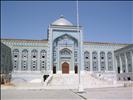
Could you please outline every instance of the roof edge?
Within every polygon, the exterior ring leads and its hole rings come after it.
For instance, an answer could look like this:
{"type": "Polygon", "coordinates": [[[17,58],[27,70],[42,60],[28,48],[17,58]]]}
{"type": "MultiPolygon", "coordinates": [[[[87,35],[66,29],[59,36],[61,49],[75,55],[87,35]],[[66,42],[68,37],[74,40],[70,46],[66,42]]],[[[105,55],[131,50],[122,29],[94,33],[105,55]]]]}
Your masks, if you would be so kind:
{"type": "Polygon", "coordinates": [[[8,38],[1,38],[1,40],[19,40],[32,41],[48,41],[48,39],[37,40],[31,39],[20,39],[8,38]]]}
{"type": "Polygon", "coordinates": [[[119,45],[130,45],[132,43],[117,43],[105,42],[95,42],[89,41],[85,41],[83,42],[87,44],[88,43],[89,43],[102,44],[109,44],[109,45],[113,44],[116,45],[114,44],[119,45]]]}

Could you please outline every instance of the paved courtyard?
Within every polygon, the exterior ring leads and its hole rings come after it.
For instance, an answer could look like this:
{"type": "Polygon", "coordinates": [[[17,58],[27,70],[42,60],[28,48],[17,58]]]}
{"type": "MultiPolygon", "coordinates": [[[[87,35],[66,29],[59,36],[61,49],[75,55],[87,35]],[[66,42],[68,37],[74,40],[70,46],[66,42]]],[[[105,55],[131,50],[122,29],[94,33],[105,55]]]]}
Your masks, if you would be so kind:
{"type": "Polygon", "coordinates": [[[129,87],[131,88],[127,87],[127,88],[120,87],[118,88],[109,88],[89,89],[85,89],[85,92],[83,93],[77,93],[77,90],[41,90],[33,89],[35,90],[29,89],[31,90],[11,89],[2,89],[1,94],[1,100],[133,100],[133,88],[129,87]]]}

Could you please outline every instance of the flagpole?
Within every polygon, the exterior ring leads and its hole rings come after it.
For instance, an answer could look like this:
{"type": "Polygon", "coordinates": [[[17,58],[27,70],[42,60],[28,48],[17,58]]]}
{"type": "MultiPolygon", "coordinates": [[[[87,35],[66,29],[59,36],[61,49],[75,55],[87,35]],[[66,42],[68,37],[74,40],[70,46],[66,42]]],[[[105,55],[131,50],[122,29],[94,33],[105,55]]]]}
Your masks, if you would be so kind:
{"type": "MultiPolygon", "coordinates": [[[[83,92],[84,91],[81,83],[81,79],[80,75],[81,77],[80,73],[81,75],[80,70],[82,64],[80,63],[81,59],[80,61],[81,58],[82,60],[81,55],[80,52],[81,54],[81,50],[80,49],[82,48],[79,47],[79,51],[78,49],[79,53],[78,53],[80,56],[78,57],[79,61],[78,59],[79,63],[78,61],[79,65],[78,70],[78,79],[79,77],[78,81],[79,79],[78,84],[79,82],[78,87],[78,92],[83,92]]],[[[79,45],[77,46],[81,46],[81,42],[80,44],[81,40],[80,38],[82,37],[79,36],[80,34],[79,30],[80,32],[79,27],[79,7],[78,0],[77,1],[76,5],[77,15],[77,29],[78,37],[79,41],[78,39],[78,44],[79,45]]]]}

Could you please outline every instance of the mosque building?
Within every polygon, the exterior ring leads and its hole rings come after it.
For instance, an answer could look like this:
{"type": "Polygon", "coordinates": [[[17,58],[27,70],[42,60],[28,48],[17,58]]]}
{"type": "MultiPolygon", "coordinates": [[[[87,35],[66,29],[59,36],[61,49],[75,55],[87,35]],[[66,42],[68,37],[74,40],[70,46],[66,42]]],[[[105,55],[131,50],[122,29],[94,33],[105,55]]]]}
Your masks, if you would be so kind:
{"type": "Polygon", "coordinates": [[[133,81],[133,44],[123,44],[113,43],[91,42],[87,42],[83,41],[83,29],[80,25],[77,29],[77,26],[73,24],[62,16],[61,17],[49,25],[48,30],[47,36],[48,36],[46,40],[39,40],[17,39],[1,39],[1,46],[3,47],[1,51],[1,69],[2,67],[1,74],[2,74],[6,73],[6,74],[10,74],[11,78],[11,82],[15,83],[22,82],[32,83],[37,82],[44,82],[48,80],[50,76],[54,76],[57,75],[61,76],[66,75],[70,76],[74,75],[90,73],[86,75],[91,75],[92,77],[97,79],[101,78],[105,80],[128,81],[133,81]],[[5,52],[8,51],[8,53],[5,52]],[[8,73],[5,72],[7,72],[8,69],[8,73]]]}

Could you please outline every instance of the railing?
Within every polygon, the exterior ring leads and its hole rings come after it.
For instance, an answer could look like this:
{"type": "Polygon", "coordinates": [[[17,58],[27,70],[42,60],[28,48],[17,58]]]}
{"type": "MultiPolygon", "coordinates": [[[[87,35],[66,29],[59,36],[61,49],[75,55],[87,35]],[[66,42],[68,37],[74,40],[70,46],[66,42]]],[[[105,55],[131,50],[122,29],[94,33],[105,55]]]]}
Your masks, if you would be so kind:
{"type": "Polygon", "coordinates": [[[113,83],[113,80],[111,80],[105,79],[105,78],[102,73],[93,73],[89,75],[91,75],[91,76],[98,80],[106,82],[113,83]]]}
{"type": "Polygon", "coordinates": [[[53,77],[52,73],[51,75],[48,76],[44,83],[44,86],[47,86],[51,81],[53,77]]]}

